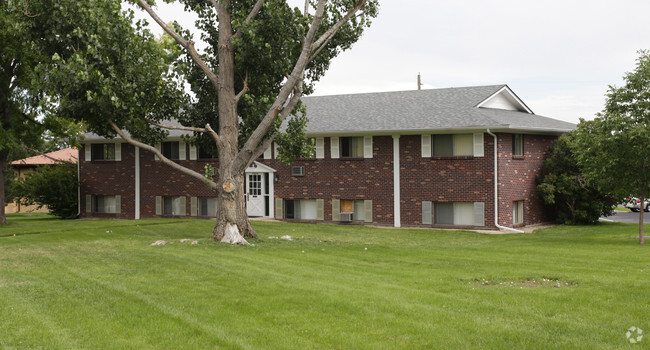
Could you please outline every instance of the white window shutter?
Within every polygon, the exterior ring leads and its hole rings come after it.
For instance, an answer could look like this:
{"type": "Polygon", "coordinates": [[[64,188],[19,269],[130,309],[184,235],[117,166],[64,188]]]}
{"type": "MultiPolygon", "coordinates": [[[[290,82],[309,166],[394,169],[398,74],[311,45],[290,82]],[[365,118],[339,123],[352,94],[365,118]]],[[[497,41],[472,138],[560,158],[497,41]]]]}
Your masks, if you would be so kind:
{"type": "Polygon", "coordinates": [[[330,140],[331,159],[336,159],[340,158],[339,149],[339,137],[331,137],[330,140]]]}
{"type": "Polygon", "coordinates": [[[484,157],[484,134],[482,133],[475,133],[473,136],[474,142],[473,140],[474,146],[474,157],[484,157]]]}
{"type": "Polygon", "coordinates": [[[163,200],[161,196],[156,196],[155,199],[155,214],[158,215],[162,215],[162,212],[163,200]]]}
{"type": "Polygon", "coordinates": [[[474,202],[474,226],[485,226],[485,203],[483,202],[474,202]]]}
{"type": "Polygon", "coordinates": [[[340,199],[332,199],[332,221],[340,221],[340,199]]]}
{"type": "Polygon", "coordinates": [[[316,158],[319,159],[323,159],[324,157],[324,138],[320,137],[322,138],[316,138],[315,145],[316,158]]]}
{"type": "Polygon", "coordinates": [[[373,137],[371,136],[364,136],[364,158],[372,158],[373,156],[373,137]]]}
{"type": "Polygon", "coordinates": [[[88,194],[85,196],[86,202],[85,204],[86,208],[86,213],[91,213],[92,211],[92,195],[88,194]]]}
{"type": "Polygon", "coordinates": [[[190,145],[190,151],[189,149],[190,156],[190,160],[197,160],[197,147],[194,145],[190,145]]]}
{"type": "Polygon", "coordinates": [[[196,197],[191,197],[190,214],[192,216],[197,216],[198,202],[198,198],[196,197]]]}
{"type": "Polygon", "coordinates": [[[273,143],[273,159],[277,159],[279,152],[279,148],[277,144],[275,143],[273,143]]]}
{"type": "Polygon", "coordinates": [[[270,146],[264,151],[263,158],[266,159],[272,159],[272,147],[270,146]]]}
{"type": "Polygon", "coordinates": [[[180,141],[179,144],[179,160],[186,160],[186,143],[182,141],[180,141]]]}
{"type": "MultiPolygon", "coordinates": [[[[161,143],[156,143],[155,147],[160,153],[161,151],[161,143]]],[[[154,153],[154,159],[157,161],[161,159],[156,155],[154,153]]]]}
{"type": "Polygon", "coordinates": [[[324,199],[316,199],[317,209],[317,215],[316,219],[321,221],[324,220],[324,199]]]}
{"type": "Polygon", "coordinates": [[[422,224],[425,225],[431,225],[432,223],[432,202],[430,201],[423,201],[422,204],[422,224]]]}
{"type": "Polygon", "coordinates": [[[85,155],[85,161],[90,161],[92,156],[91,155],[91,144],[86,144],[84,145],[85,155]]]}
{"type": "Polygon", "coordinates": [[[364,222],[368,223],[372,223],[373,221],[373,204],[372,206],[373,201],[371,200],[364,200],[364,222]]]}
{"type": "Polygon", "coordinates": [[[432,150],[431,141],[431,135],[421,135],[421,157],[431,157],[432,150]]]}
{"type": "Polygon", "coordinates": [[[275,201],[275,219],[283,219],[283,199],[281,198],[276,198],[275,201]]]}
{"type": "Polygon", "coordinates": [[[118,142],[116,143],[115,144],[115,161],[121,161],[122,159],[121,155],[122,153],[121,151],[122,147],[122,143],[118,142]]]}
{"type": "Polygon", "coordinates": [[[115,195],[115,206],[116,214],[121,214],[121,195],[115,195]]]}

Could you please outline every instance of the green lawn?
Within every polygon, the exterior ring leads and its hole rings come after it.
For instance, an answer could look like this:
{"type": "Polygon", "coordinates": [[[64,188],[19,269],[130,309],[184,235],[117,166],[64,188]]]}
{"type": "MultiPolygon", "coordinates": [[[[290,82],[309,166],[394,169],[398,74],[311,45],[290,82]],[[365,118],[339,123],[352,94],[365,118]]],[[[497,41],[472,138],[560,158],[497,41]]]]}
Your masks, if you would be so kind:
{"type": "Polygon", "coordinates": [[[86,349],[109,348],[142,349],[396,349],[533,348],[592,349],[596,348],[649,349],[650,337],[631,345],[624,334],[633,325],[650,333],[650,248],[637,244],[635,225],[606,223],[591,227],[557,227],[531,234],[489,235],[471,232],[415,229],[380,229],[372,227],[254,222],[255,227],[263,238],[247,248],[209,242],[212,220],[93,220],[59,221],[46,216],[9,216],[10,225],[0,227],[0,348],[86,349]],[[292,241],[266,238],[288,234],[296,238],[292,241]],[[149,246],[158,239],[172,242],[164,246],[149,246]],[[184,238],[200,240],[198,245],[178,242],[184,238]]]}

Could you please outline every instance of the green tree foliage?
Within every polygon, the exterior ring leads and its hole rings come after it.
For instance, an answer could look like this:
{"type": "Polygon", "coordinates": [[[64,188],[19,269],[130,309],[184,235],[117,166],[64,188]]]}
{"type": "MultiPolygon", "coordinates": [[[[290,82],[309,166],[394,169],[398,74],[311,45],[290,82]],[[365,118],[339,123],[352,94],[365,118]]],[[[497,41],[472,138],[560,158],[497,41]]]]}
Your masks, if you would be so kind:
{"type": "Polygon", "coordinates": [[[598,222],[599,217],[611,215],[613,211],[613,206],[616,202],[612,196],[601,192],[596,186],[587,183],[577,162],[573,149],[573,134],[565,134],[559,138],[549,151],[549,157],[545,160],[543,172],[538,179],[538,190],[548,208],[553,212],[558,223],[567,224],[593,224],[598,222]]]}
{"type": "Polygon", "coordinates": [[[51,214],[61,217],[63,219],[69,219],[76,218],[78,213],[78,186],[77,169],[75,165],[67,164],[60,164],[52,166],[43,166],[26,174],[25,178],[20,180],[16,184],[16,189],[13,194],[22,204],[29,205],[36,204],[40,207],[47,206],[51,214]]]}
{"type": "MultiPolygon", "coordinates": [[[[83,20],[80,15],[73,15],[79,6],[79,2],[70,0],[1,0],[0,5],[0,202],[4,202],[4,179],[6,166],[11,159],[21,158],[22,147],[41,148],[43,134],[52,139],[56,139],[76,134],[79,130],[78,124],[66,121],[51,114],[48,108],[48,92],[45,82],[49,71],[42,69],[55,52],[64,57],[81,45],[74,34],[78,29],[73,23],[83,20]]],[[[5,223],[4,206],[0,210],[0,223],[5,223]]]]}
{"type": "MultiPolygon", "coordinates": [[[[640,197],[642,201],[650,194],[650,55],[647,51],[640,51],[635,70],[624,75],[625,84],[621,87],[609,86],[605,108],[593,121],[581,121],[575,134],[576,144],[576,152],[579,164],[584,170],[585,178],[591,183],[597,185],[600,190],[611,193],[617,198],[621,199],[630,196],[640,197]]],[[[644,244],[643,227],[643,211],[639,213],[639,229],[640,243],[644,244]]]]}

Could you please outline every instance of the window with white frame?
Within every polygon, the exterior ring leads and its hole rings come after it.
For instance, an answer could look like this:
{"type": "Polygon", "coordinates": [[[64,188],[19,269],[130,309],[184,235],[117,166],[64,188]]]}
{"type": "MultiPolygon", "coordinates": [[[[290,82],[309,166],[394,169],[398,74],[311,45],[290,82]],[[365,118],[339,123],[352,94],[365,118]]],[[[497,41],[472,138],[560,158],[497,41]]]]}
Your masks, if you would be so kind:
{"type": "Polygon", "coordinates": [[[436,157],[466,156],[474,156],[474,143],[473,134],[442,134],[440,135],[432,135],[432,155],[436,157]]]}
{"type": "Polygon", "coordinates": [[[356,137],[339,137],[340,149],[340,158],[364,158],[364,138],[360,136],[356,137]]]}
{"type": "Polygon", "coordinates": [[[513,141],[512,152],[513,156],[522,156],[524,155],[523,150],[523,144],[524,146],[523,139],[523,135],[521,134],[513,134],[513,141]]]}
{"type": "Polygon", "coordinates": [[[118,203],[117,196],[111,195],[96,195],[92,197],[92,211],[96,213],[118,213],[118,203]]]}
{"type": "Polygon", "coordinates": [[[185,197],[179,196],[168,196],[163,198],[163,215],[167,215],[171,216],[176,215],[185,215],[185,197]]]}
{"type": "Polygon", "coordinates": [[[524,206],[524,201],[517,201],[513,202],[513,224],[523,224],[524,220],[523,216],[524,206]]]}
{"type": "Polygon", "coordinates": [[[90,144],[91,150],[91,160],[116,160],[115,151],[115,143],[101,143],[97,144],[90,144]]]}
{"type": "Polygon", "coordinates": [[[217,210],[217,198],[213,197],[198,197],[198,216],[204,216],[215,217],[217,210]]]}
{"type": "Polygon", "coordinates": [[[161,145],[161,152],[163,156],[171,160],[178,160],[179,158],[179,142],[177,141],[170,141],[166,142],[162,142],[161,145]]]}

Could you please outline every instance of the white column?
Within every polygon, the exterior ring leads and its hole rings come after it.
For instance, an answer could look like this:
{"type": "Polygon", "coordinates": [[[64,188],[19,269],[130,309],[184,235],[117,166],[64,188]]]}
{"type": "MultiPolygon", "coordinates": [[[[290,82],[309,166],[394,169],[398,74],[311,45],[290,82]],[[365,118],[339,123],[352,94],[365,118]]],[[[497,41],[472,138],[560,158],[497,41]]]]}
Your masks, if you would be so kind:
{"type": "Polygon", "coordinates": [[[393,135],[393,169],[394,177],[393,181],[394,187],[394,227],[401,227],[401,215],[400,192],[400,159],[399,150],[400,152],[399,141],[400,135],[393,135]]]}
{"type": "Polygon", "coordinates": [[[139,221],[140,217],[140,164],[139,159],[140,161],[140,156],[139,147],[135,147],[135,214],[134,218],[139,221]]]}
{"type": "Polygon", "coordinates": [[[270,172],[266,174],[269,178],[269,217],[274,219],[275,215],[275,209],[274,204],[275,206],[274,190],[275,174],[274,172],[270,172]]]}

